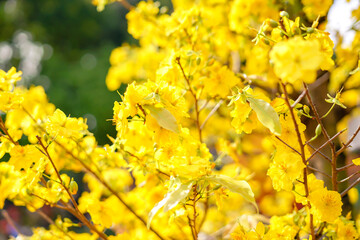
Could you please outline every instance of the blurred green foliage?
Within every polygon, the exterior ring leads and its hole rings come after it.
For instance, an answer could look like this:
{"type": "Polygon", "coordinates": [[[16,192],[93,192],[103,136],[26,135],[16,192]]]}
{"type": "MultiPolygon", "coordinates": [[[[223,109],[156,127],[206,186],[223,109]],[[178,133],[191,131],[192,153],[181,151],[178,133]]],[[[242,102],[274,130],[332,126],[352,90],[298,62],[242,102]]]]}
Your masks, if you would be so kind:
{"type": "MultiPolygon", "coordinates": [[[[63,0],[59,1],[29,0],[8,0],[0,2],[0,42],[11,42],[14,34],[20,30],[29,32],[32,36],[34,42],[51,45],[52,53],[50,58],[42,61],[42,69],[39,76],[35,77],[30,84],[43,85],[51,102],[68,114],[75,117],[86,117],[90,126],[90,130],[94,133],[100,144],[108,143],[109,141],[105,134],[116,135],[111,122],[107,120],[112,118],[112,112],[113,102],[120,99],[117,93],[108,91],[105,84],[105,79],[109,64],[110,51],[125,41],[132,42],[131,37],[127,34],[125,16],[128,11],[119,4],[114,4],[100,13],[96,12],[96,7],[91,4],[91,0],[63,0]],[[97,126],[92,129],[94,122],[91,115],[96,117],[97,126]]],[[[19,61],[15,58],[10,62],[17,67],[19,61]]]]}

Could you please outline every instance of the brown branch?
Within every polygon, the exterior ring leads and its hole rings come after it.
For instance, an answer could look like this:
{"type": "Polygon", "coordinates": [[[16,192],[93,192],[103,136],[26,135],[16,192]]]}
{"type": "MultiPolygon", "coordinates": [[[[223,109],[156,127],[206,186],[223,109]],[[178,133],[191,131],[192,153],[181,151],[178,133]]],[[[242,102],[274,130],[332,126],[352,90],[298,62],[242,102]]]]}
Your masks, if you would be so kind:
{"type": "Polygon", "coordinates": [[[58,208],[69,212],[76,217],[76,213],[75,209],[69,206],[64,204],[64,206],[60,205],[56,203],[49,202],[48,200],[41,197],[33,193],[32,193],[29,195],[36,197],[45,202],[45,204],[49,205],[49,206],[58,208]]]}
{"type": "Polygon", "coordinates": [[[351,184],[350,185],[349,187],[344,190],[341,194],[341,197],[344,197],[350,189],[354,187],[360,182],[360,178],[359,177],[356,181],[351,184]]]}
{"type": "Polygon", "coordinates": [[[47,216],[44,212],[39,209],[37,209],[36,212],[46,221],[50,224],[54,226],[64,233],[64,234],[72,240],[74,240],[68,232],[64,231],[65,230],[61,228],[56,224],[55,224],[53,220],[47,216]]]}
{"type": "Polygon", "coordinates": [[[337,158],[335,146],[334,142],[333,142],[324,126],[313,101],[309,91],[307,83],[303,83],[304,88],[306,91],[306,95],[309,102],[311,108],[314,113],[316,121],[321,127],[322,133],[329,144],[330,146],[331,152],[331,156],[332,162],[331,160],[332,178],[332,182],[333,190],[337,191],[338,190],[337,183],[337,176],[336,165],[337,167],[336,158],[337,158]]]}
{"type": "Polygon", "coordinates": [[[338,183],[342,183],[345,182],[355,176],[359,174],[359,172],[356,172],[343,179],[338,181],[338,183]]]}
{"type": "Polygon", "coordinates": [[[4,122],[3,121],[1,115],[0,118],[0,128],[4,133],[7,137],[7,139],[11,141],[14,145],[19,145],[19,143],[18,142],[13,140],[13,139],[10,135],[7,130],[4,122]]]}
{"type": "Polygon", "coordinates": [[[209,202],[208,197],[209,199],[209,192],[210,188],[208,185],[206,191],[206,199],[204,205],[205,205],[204,210],[204,215],[200,222],[199,227],[199,233],[206,219],[208,213],[209,207],[209,202]]]}
{"type": "Polygon", "coordinates": [[[307,164],[307,168],[315,172],[317,172],[329,178],[329,179],[333,178],[331,176],[324,172],[320,170],[315,168],[308,165],[307,164]]]}
{"type": "MultiPolygon", "coordinates": [[[[286,87],[284,83],[280,81],[285,98],[284,97],[285,102],[288,107],[295,130],[297,137],[298,143],[300,148],[301,156],[304,165],[307,166],[308,164],[305,153],[305,146],[303,142],[301,134],[295,116],[293,109],[291,106],[289,99],[290,99],[286,89],[286,87]]],[[[309,195],[308,179],[307,178],[308,174],[306,166],[303,171],[304,184],[305,192],[305,197],[308,197],[309,195]]],[[[315,235],[313,219],[313,215],[310,212],[310,229],[312,238],[315,239],[315,235]]],[[[311,207],[310,202],[309,201],[307,205],[310,210],[311,207]]],[[[308,91],[305,92],[308,93],[308,91]]]]}
{"type": "Polygon", "coordinates": [[[351,143],[355,138],[359,132],[360,130],[360,124],[359,126],[355,132],[352,136],[348,141],[348,142],[341,147],[336,153],[336,156],[339,156],[351,143]]]}
{"type": "MultiPolygon", "coordinates": [[[[53,142],[54,142],[73,158],[80,163],[80,164],[87,172],[91,174],[113,194],[130,212],[139,220],[146,226],[147,225],[146,221],[133,210],[121,197],[118,193],[117,193],[102,179],[88,166],[79,158],[74,155],[74,154],[58,141],[55,138],[53,142]]],[[[154,228],[150,226],[150,231],[151,231],[161,239],[166,239],[159,234],[154,228]]],[[[35,118],[23,107],[23,109],[35,123],[37,122],[35,118]]],[[[38,126],[40,130],[46,133],[46,131],[43,127],[39,126],[38,126]]]]}
{"type": "MultiPolygon", "coordinates": [[[[323,158],[327,160],[331,163],[331,159],[323,153],[320,151],[317,152],[323,157],[323,158]]],[[[315,152],[316,148],[309,143],[307,145],[311,147],[315,152]]]]}
{"type": "Polygon", "coordinates": [[[214,113],[215,115],[215,113],[221,105],[223,102],[223,100],[220,100],[211,111],[207,116],[206,118],[200,127],[200,128],[202,131],[204,127],[207,122],[214,113]]]}
{"type": "Polygon", "coordinates": [[[202,135],[200,122],[199,115],[199,111],[198,100],[196,94],[193,90],[191,86],[190,80],[189,79],[184,70],[182,65],[180,61],[180,57],[177,57],[176,60],[176,62],[179,66],[181,70],[183,76],[187,83],[189,88],[189,92],[190,92],[194,99],[195,106],[196,118],[196,123],[198,131],[199,139],[201,143],[202,141],[202,135]]]}
{"type": "Polygon", "coordinates": [[[2,211],[1,209],[1,212],[5,219],[12,228],[19,234],[24,235],[18,228],[8,213],[4,208],[2,211]]]}
{"type": "Polygon", "coordinates": [[[198,238],[198,233],[196,225],[197,214],[196,207],[196,203],[197,201],[195,200],[198,193],[197,192],[196,187],[198,186],[194,185],[193,187],[194,191],[193,202],[192,209],[193,207],[193,224],[195,239],[197,240],[198,238]]]}
{"type": "MultiPolygon", "coordinates": [[[[90,173],[105,187],[125,206],[132,214],[146,226],[148,226],[147,225],[146,221],[131,208],[115,190],[110,187],[107,183],[88,166],[79,158],[76,156],[69,150],[66,147],[56,140],[53,141],[59,146],[68,154],[73,158],[79,162],[85,169],[86,171],[90,173]]],[[[154,228],[150,226],[150,230],[155,234],[161,239],[166,239],[159,234],[154,228]]]]}
{"type": "MultiPolygon", "coordinates": [[[[327,145],[332,142],[332,140],[339,136],[339,135],[345,131],[345,130],[346,129],[342,130],[329,139],[323,144],[313,152],[311,156],[307,159],[307,161],[308,163],[311,159],[312,158],[322,149],[327,145]]],[[[332,163],[334,162],[332,161],[331,161],[332,163]]]]}
{"type": "Polygon", "coordinates": [[[280,138],[278,136],[274,136],[285,145],[291,149],[298,154],[301,155],[301,153],[291,146],[284,141],[280,138]]]}
{"type": "Polygon", "coordinates": [[[349,164],[342,167],[340,167],[336,169],[338,172],[343,171],[351,167],[356,166],[353,162],[349,164]]]}
{"type": "Polygon", "coordinates": [[[291,108],[294,108],[303,98],[306,94],[306,90],[303,90],[303,91],[291,106],[291,108]]]}
{"type": "Polygon", "coordinates": [[[199,112],[200,112],[207,107],[207,106],[210,101],[211,100],[205,100],[207,101],[203,104],[204,105],[200,107],[199,112]]]}
{"type": "Polygon", "coordinates": [[[65,182],[62,180],[61,176],[54,163],[47,149],[49,147],[44,145],[41,139],[41,137],[37,136],[35,137],[38,139],[38,143],[42,148],[45,153],[45,154],[51,163],[56,174],[60,182],[60,183],[67,193],[70,198],[73,205],[75,209],[76,214],[80,221],[81,221],[90,229],[99,235],[99,237],[105,240],[107,239],[107,237],[104,233],[100,231],[92,224],[89,221],[78,208],[78,206],[75,200],[67,186],[65,186],[65,182]]]}

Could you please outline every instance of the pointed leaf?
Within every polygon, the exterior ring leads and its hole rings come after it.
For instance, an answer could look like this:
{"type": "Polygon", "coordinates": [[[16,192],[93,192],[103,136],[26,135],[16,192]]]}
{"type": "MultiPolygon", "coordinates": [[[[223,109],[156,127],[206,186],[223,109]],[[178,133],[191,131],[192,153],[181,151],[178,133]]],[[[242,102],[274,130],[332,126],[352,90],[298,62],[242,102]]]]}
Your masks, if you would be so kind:
{"type": "Polygon", "coordinates": [[[147,228],[149,229],[151,224],[151,222],[153,218],[160,209],[161,208],[164,206],[168,199],[168,195],[170,194],[166,194],[164,198],[160,202],[156,203],[152,210],[150,212],[148,216],[147,228]]]}
{"type": "Polygon", "coordinates": [[[267,102],[261,99],[256,99],[248,96],[247,100],[250,104],[250,107],[255,111],[258,118],[261,123],[266,127],[273,133],[276,135],[281,135],[281,126],[279,118],[276,112],[272,106],[267,102]]]}
{"type": "Polygon", "coordinates": [[[212,175],[208,177],[208,180],[218,183],[227,188],[231,191],[239,194],[245,198],[248,201],[252,203],[256,206],[254,195],[249,184],[246,181],[242,180],[236,180],[230,177],[223,175],[212,175]]]}
{"type": "Polygon", "coordinates": [[[170,210],[174,207],[181,201],[187,197],[192,187],[193,183],[194,182],[190,182],[190,183],[180,185],[175,191],[173,191],[169,197],[169,198],[164,207],[163,211],[166,212],[170,210]]]}
{"type": "Polygon", "coordinates": [[[151,116],[155,118],[158,124],[163,128],[176,133],[179,133],[179,131],[176,119],[172,114],[171,112],[164,108],[159,108],[152,106],[148,105],[144,107],[147,108],[150,112],[151,116]]]}
{"type": "Polygon", "coordinates": [[[187,197],[192,187],[193,183],[194,182],[190,182],[188,183],[179,185],[176,189],[172,191],[167,193],[163,199],[155,205],[153,209],[150,212],[148,216],[147,228],[149,229],[153,218],[160,209],[160,208],[164,206],[164,207],[163,211],[166,212],[170,210],[174,207],[181,201],[187,197]]]}

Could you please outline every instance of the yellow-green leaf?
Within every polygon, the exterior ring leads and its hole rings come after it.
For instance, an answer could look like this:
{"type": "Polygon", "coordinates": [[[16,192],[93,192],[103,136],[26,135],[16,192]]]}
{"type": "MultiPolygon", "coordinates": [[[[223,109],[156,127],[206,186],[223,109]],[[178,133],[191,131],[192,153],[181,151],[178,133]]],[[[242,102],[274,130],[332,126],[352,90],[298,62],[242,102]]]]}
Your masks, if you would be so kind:
{"type": "Polygon", "coordinates": [[[176,119],[172,114],[171,112],[164,108],[158,108],[150,105],[146,105],[145,108],[149,110],[152,117],[154,117],[159,125],[163,128],[176,133],[179,133],[179,130],[176,119]]]}
{"type": "Polygon", "coordinates": [[[155,205],[153,209],[150,212],[148,216],[147,228],[149,229],[150,227],[151,222],[153,218],[160,209],[160,208],[164,207],[163,211],[166,212],[170,210],[175,207],[178,203],[187,197],[192,187],[193,183],[192,180],[191,182],[184,184],[179,185],[176,189],[172,191],[167,193],[163,199],[155,205]]]}
{"type": "Polygon", "coordinates": [[[250,104],[250,107],[255,111],[258,118],[261,123],[266,127],[273,133],[276,135],[281,135],[281,126],[279,118],[276,112],[272,106],[268,103],[265,101],[261,99],[256,99],[248,96],[247,100],[250,104]]]}
{"type": "Polygon", "coordinates": [[[208,181],[214,182],[223,186],[227,188],[231,191],[239,194],[243,197],[248,201],[252,203],[257,207],[255,201],[254,194],[252,191],[250,186],[246,181],[242,180],[236,180],[232,178],[225,175],[212,175],[207,177],[208,181]]]}

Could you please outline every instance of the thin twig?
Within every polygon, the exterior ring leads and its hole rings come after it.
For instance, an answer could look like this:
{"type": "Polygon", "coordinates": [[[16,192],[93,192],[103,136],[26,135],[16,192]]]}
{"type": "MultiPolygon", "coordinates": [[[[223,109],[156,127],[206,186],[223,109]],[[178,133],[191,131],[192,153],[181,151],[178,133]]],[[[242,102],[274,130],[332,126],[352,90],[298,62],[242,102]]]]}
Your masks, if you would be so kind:
{"type": "Polygon", "coordinates": [[[196,225],[197,213],[196,208],[196,204],[197,200],[195,200],[198,193],[197,192],[196,187],[198,186],[194,185],[193,188],[194,194],[193,198],[194,196],[192,208],[193,208],[193,224],[195,239],[197,240],[198,238],[198,234],[196,225]]]}
{"type": "Polygon", "coordinates": [[[360,130],[360,124],[359,126],[355,132],[352,136],[348,141],[348,142],[341,147],[336,153],[336,156],[339,156],[351,143],[355,138],[359,132],[360,130]]]}
{"type": "Polygon", "coordinates": [[[24,235],[17,227],[16,225],[8,213],[4,208],[2,211],[1,209],[1,212],[5,219],[12,228],[19,234],[24,235]]]}
{"type": "Polygon", "coordinates": [[[303,90],[303,91],[296,100],[291,106],[291,108],[294,108],[303,98],[306,94],[306,90],[303,90]]]}
{"type": "MultiPolygon", "coordinates": [[[[195,234],[194,232],[194,228],[192,224],[192,221],[188,213],[187,214],[188,224],[191,230],[193,240],[196,240],[197,239],[195,234]]],[[[186,204],[187,205],[186,203],[184,206],[185,211],[187,212],[186,204]]]]}
{"type": "Polygon", "coordinates": [[[337,181],[337,173],[336,169],[337,163],[336,159],[337,159],[336,151],[334,142],[333,142],[324,126],[313,101],[309,91],[308,85],[305,83],[303,83],[304,88],[306,91],[306,95],[311,108],[314,113],[316,121],[320,125],[322,132],[323,135],[327,141],[327,142],[330,146],[331,152],[331,158],[332,180],[332,184],[333,190],[337,191],[338,190],[337,181]]]}
{"type": "Polygon", "coordinates": [[[64,234],[72,240],[76,240],[70,236],[68,232],[64,231],[64,229],[63,229],[56,224],[55,224],[53,220],[47,216],[44,212],[39,209],[37,209],[36,212],[46,221],[50,224],[54,226],[64,233],[64,234]]]}
{"type": "MultiPolygon", "coordinates": [[[[191,84],[189,78],[186,74],[180,61],[180,57],[176,57],[176,62],[180,68],[184,78],[186,80],[189,90],[194,99],[195,106],[196,120],[196,124],[198,132],[200,144],[201,143],[203,142],[202,135],[202,128],[200,124],[200,113],[198,103],[198,99],[196,94],[193,90],[191,86],[191,84]]],[[[194,211],[192,222],[193,220],[193,226],[192,224],[193,232],[193,237],[196,237],[193,239],[197,240],[198,239],[198,235],[196,227],[196,220],[197,216],[196,211],[196,201],[194,201],[193,204],[193,213],[194,211]]],[[[197,189],[197,185],[196,184],[192,187],[194,187],[194,194],[197,194],[196,187],[197,189]]],[[[204,200],[207,201],[208,201],[208,199],[204,200]]]]}
{"type": "MultiPolygon", "coordinates": [[[[330,158],[320,151],[318,151],[319,154],[331,163],[331,159],[330,158]]],[[[309,143],[307,145],[311,147],[315,152],[316,148],[309,143]]]]}
{"type": "Polygon", "coordinates": [[[353,162],[349,164],[342,167],[340,167],[336,169],[338,172],[343,171],[351,167],[356,166],[353,162]]]}
{"type": "Polygon", "coordinates": [[[333,139],[334,139],[339,136],[339,135],[345,131],[347,130],[345,129],[343,130],[342,130],[336,134],[332,137],[328,139],[325,143],[315,150],[312,154],[307,160],[308,163],[321,149],[322,149],[327,145],[331,143],[333,139]]]}
{"type": "MultiPolygon", "coordinates": [[[[54,139],[53,143],[55,143],[74,159],[79,162],[82,167],[89,173],[93,175],[99,182],[113,194],[132,214],[146,226],[148,226],[147,225],[146,221],[133,210],[122,198],[118,193],[114,190],[98,175],[88,166],[79,158],[77,157],[68,149],[65,146],[55,139],[54,139]]],[[[151,231],[161,239],[166,239],[159,234],[152,226],[149,227],[150,231],[151,231]]],[[[37,122],[35,118],[23,107],[23,109],[35,123],[37,122]]],[[[45,133],[46,133],[46,131],[43,127],[38,125],[39,129],[45,133]]]]}
{"type": "Polygon", "coordinates": [[[199,233],[206,219],[208,212],[209,206],[209,202],[208,200],[209,196],[209,192],[210,188],[211,187],[207,186],[206,195],[206,199],[204,205],[205,206],[204,209],[204,215],[200,222],[199,227],[199,233]]]}
{"type": "Polygon", "coordinates": [[[307,164],[307,168],[311,170],[319,173],[329,178],[329,179],[333,178],[331,176],[324,172],[320,170],[315,168],[308,165],[307,164]]]}
{"type": "Polygon", "coordinates": [[[359,172],[356,172],[343,179],[338,181],[338,183],[342,183],[345,182],[355,176],[359,174],[359,172]]]}
{"type": "Polygon", "coordinates": [[[69,212],[75,216],[76,217],[75,209],[66,205],[63,206],[56,203],[49,202],[47,199],[43,198],[42,197],[37,195],[33,193],[30,194],[30,195],[40,199],[41,200],[45,202],[45,204],[49,205],[49,206],[58,208],[64,210],[68,211],[69,212]]]}
{"type": "Polygon", "coordinates": [[[195,106],[196,118],[196,123],[198,131],[199,139],[201,143],[202,141],[202,134],[200,124],[199,110],[198,101],[196,94],[193,90],[191,86],[190,80],[189,79],[184,70],[182,65],[180,61],[180,57],[177,57],[176,60],[176,62],[179,66],[181,70],[182,74],[188,85],[189,91],[193,97],[194,99],[195,106]]]}
{"type": "Polygon", "coordinates": [[[200,112],[207,107],[208,103],[210,102],[210,100],[206,100],[206,102],[200,107],[199,112],[200,112]]]}
{"type": "Polygon", "coordinates": [[[73,205],[75,209],[76,214],[80,221],[81,221],[90,229],[99,235],[99,237],[105,240],[107,239],[107,236],[102,232],[98,230],[95,226],[96,225],[91,224],[83,214],[78,208],[76,201],[70,192],[70,191],[62,179],[60,174],[53,161],[47,149],[49,147],[44,145],[41,139],[41,137],[37,136],[35,137],[38,139],[38,143],[42,148],[45,154],[51,163],[55,172],[60,182],[60,183],[67,193],[70,198],[73,205]]]}
{"type": "MultiPolygon", "coordinates": [[[[307,167],[308,163],[306,159],[305,148],[298,124],[296,120],[294,112],[289,100],[290,99],[286,89],[286,87],[284,83],[280,81],[285,98],[284,99],[290,113],[293,124],[294,125],[297,138],[300,149],[301,156],[303,164],[307,167]]],[[[309,197],[309,189],[307,176],[308,176],[307,168],[304,168],[303,171],[304,184],[305,192],[305,197],[309,197]]],[[[315,235],[313,218],[313,214],[311,212],[310,214],[310,229],[312,238],[315,239],[315,235]]],[[[311,207],[310,202],[309,201],[307,205],[310,210],[311,207]]],[[[306,88],[306,93],[308,93],[307,89],[306,88]]]]}
{"type": "Polygon", "coordinates": [[[278,136],[274,136],[285,145],[291,149],[298,154],[301,155],[301,153],[291,146],[284,141],[280,138],[278,136]]]}
{"type": "Polygon", "coordinates": [[[351,183],[349,187],[344,190],[341,194],[341,197],[344,197],[350,189],[354,187],[360,182],[360,178],[358,178],[355,182],[351,183]]]}
{"type": "Polygon", "coordinates": [[[4,122],[3,121],[0,115],[0,128],[5,134],[6,136],[7,134],[7,138],[15,145],[19,145],[19,143],[18,142],[13,140],[13,139],[8,132],[4,122]]]}
{"type": "MultiPolygon", "coordinates": [[[[68,154],[74,159],[76,160],[84,167],[86,171],[90,173],[105,187],[125,206],[132,214],[146,226],[147,226],[147,222],[139,215],[136,213],[134,209],[133,210],[114,189],[110,187],[111,186],[97,174],[79,158],[76,156],[62,144],[56,140],[53,141],[59,146],[68,154]]],[[[161,239],[166,239],[159,234],[152,226],[150,226],[150,230],[161,239]]]]}
{"type": "Polygon", "coordinates": [[[200,127],[200,128],[202,131],[205,125],[212,115],[216,112],[223,102],[222,98],[215,106],[207,116],[206,118],[200,127]]]}

